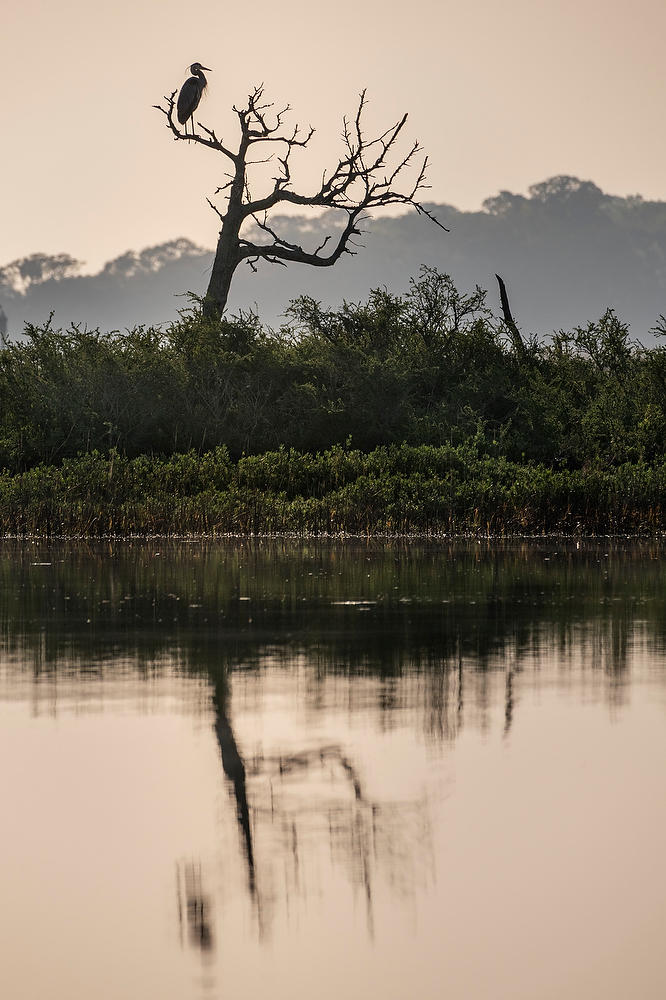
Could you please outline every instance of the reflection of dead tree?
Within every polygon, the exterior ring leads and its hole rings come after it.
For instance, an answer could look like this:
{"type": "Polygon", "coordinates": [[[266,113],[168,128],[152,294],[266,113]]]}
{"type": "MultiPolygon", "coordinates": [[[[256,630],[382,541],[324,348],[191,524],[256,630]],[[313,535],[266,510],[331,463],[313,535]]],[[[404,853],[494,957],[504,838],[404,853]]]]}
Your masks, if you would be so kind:
{"type": "Polygon", "coordinates": [[[300,888],[300,871],[305,867],[300,858],[301,845],[306,842],[317,843],[325,832],[328,836],[330,857],[345,868],[352,883],[362,890],[365,900],[368,931],[372,936],[374,929],[373,899],[375,876],[378,864],[388,865],[390,885],[405,894],[412,893],[418,880],[414,876],[414,856],[429,863],[430,855],[424,848],[429,836],[424,799],[395,803],[379,803],[368,796],[355,764],[339,745],[331,744],[288,755],[255,759],[249,771],[257,828],[266,829],[265,823],[281,836],[284,860],[291,859],[293,886],[300,888]],[[309,783],[305,794],[303,782],[309,783]]]}
{"type": "Polygon", "coordinates": [[[270,885],[274,873],[285,879],[284,896],[287,904],[293,889],[300,895],[308,891],[306,881],[313,845],[318,846],[326,837],[333,862],[344,866],[353,885],[361,889],[365,897],[369,932],[373,932],[373,888],[377,863],[388,866],[390,884],[405,894],[413,893],[419,881],[414,872],[414,858],[431,863],[430,853],[423,849],[429,838],[428,825],[425,815],[425,799],[398,803],[380,803],[369,798],[355,763],[337,743],[279,756],[260,755],[244,763],[234,735],[228,711],[228,688],[225,670],[214,676],[215,730],[225,774],[233,789],[236,816],[248,874],[248,892],[255,905],[261,936],[269,922],[271,907],[278,897],[270,885]],[[263,866],[258,849],[263,846],[263,866]]]}
{"type": "Polygon", "coordinates": [[[217,685],[215,695],[216,718],[215,729],[222,760],[223,770],[233,786],[239,827],[241,833],[248,870],[248,885],[251,896],[255,895],[255,866],[251,824],[247,796],[245,767],[237,746],[232,728],[226,713],[226,691],[221,689],[221,685],[217,685]]]}
{"type": "Polygon", "coordinates": [[[188,929],[190,943],[204,951],[209,951],[213,946],[213,939],[210,912],[210,904],[208,896],[202,890],[201,863],[185,862],[178,863],[176,871],[179,923],[181,931],[181,943],[183,938],[183,929],[186,924],[188,929]]]}
{"type": "Polygon", "coordinates": [[[457,716],[458,728],[462,729],[462,724],[464,705],[463,668],[462,646],[461,642],[460,631],[458,631],[457,640],[458,665],[457,667],[458,687],[457,716]]]}
{"type": "Polygon", "coordinates": [[[505,714],[504,737],[507,737],[510,733],[513,717],[514,698],[513,691],[513,667],[509,666],[506,671],[505,690],[505,714]]]}
{"type": "Polygon", "coordinates": [[[422,682],[422,694],[424,711],[429,733],[438,739],[453,743],[462,732],[464,707],[464,674],[461,653],[455,668],[451,662],[436,663],[426,672],[422,682]]]}

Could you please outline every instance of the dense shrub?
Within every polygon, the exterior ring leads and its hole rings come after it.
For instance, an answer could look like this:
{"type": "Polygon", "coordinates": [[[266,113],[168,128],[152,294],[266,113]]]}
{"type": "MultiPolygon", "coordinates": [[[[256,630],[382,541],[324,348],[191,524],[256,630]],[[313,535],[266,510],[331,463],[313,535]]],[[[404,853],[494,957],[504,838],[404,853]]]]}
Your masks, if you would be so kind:
{"type": "Polygon", "coordinates": [[[530,340],[518,357],[500,322],[487,309],[483,290],[461,294],[446,275],[426,268],[404,296],[377,289],[366,302],[327,310],[308,297],[293,302],[284,327],[277,332],[264,329],[255,315],[244,314],[216,325],[192,311],[164,330],[140,327],[124,333],[27,326],[25,340],[0,349],[0,467],[15,472],[88,452],[167,455],[225,447],[232,459],[285,447],[316,453],[351,440],[363,452],[405,441],[415,445],[457,445],[472,438],[489,455],[519,461],[537,461],[556,468],[614,467],[627,462],[657,461],[663,453],[666,424],[666,355],[661,346],[646,350],[630,341],[627,328],[611,310],[597,321],[554,336],[544,345],[530,340]]]}
{"type": "Polygon", "coordinates": [[[147,534],[307,532],[316,533],[450,533],[471,532],[485,534],[561,532],[609,533],[663,530],[666,505],[666,461],[648,466],[631,464],[611,470],[556,470],[534,463],[520,464],[483,454],[472,441],[459,446],[384,446],[369,453],[338,447],[314,455],[285,449],[231,461],[225,448],[198,455],[194,452],[165,458],[142,456],[130,459],[113,451],[107,457],[95,451],[55,466],[41,465],[19,474],[0,473],[0,534],[147,534]]]}

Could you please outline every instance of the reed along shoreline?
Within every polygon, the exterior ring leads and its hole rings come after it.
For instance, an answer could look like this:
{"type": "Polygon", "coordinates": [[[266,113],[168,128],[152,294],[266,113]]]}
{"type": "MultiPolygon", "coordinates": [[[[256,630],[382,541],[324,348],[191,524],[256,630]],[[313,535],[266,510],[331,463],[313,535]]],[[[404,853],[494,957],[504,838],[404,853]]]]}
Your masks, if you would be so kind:
{"type": "Polygon", "coordinates": [[[338,446],[314,454],[285,448],[233,460],[224,446],[201,454],[192,451],[165,457],[142,455],[130,459],[112,450],[106,455],[96,451],[63,460],[59,465],[40,464],[22,473],[0,472],[0,535],[77,536],[307,534],[311,535],[370,534],[482,534],[486,535],[595,534],[657,534],[666,529],[666,463],[628,463],[612,468],[554,469],[538,463],[519,463],[481,453],[472,442],[456,446],[390,445],[366,452],[338,446]]]}

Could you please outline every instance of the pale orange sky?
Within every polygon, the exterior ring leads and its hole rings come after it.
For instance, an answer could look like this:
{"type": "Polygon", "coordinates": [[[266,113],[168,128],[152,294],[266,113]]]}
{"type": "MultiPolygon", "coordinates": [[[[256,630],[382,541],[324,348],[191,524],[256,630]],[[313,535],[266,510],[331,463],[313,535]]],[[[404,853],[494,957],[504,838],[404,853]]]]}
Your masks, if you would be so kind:
{"type": "Polygon", "coordinates": [[[198,115],[230,143],[236,138],[231,104],[241,102],[252,84],[264,81],[271,98],[294,107],[294,119],[318,128],[310,151],[300,155],[294,174],[305,190],[336,155],[342,114],[353,112],[358,92],[366,86],[371,100],[369,124],[385,125],[409,110],[409,136],[420,139],[431,159],[429,198],[472,210],[501,188],[518,191],[559,172],[593,180],[607,192],[666,199],[666,59],[666,3],[662,0],[561,0],[549,3],[538,0],[469,0],[456,4],[423,0],[407,3],[339,0],[334,5],[292,0],[230,4],[209,0],[119,0],[104,6],[85,0],[24,0],[3,9],[0,54],[2,165],[0,264],[35,251],[72,253],[94,268],[116,254],[183,235],[213,247],[218,226],[205,200],[222,180],[222,157],[172,141],[152,105],[182,84],[194,59],[211,67],[209,93],[198,115]]]}

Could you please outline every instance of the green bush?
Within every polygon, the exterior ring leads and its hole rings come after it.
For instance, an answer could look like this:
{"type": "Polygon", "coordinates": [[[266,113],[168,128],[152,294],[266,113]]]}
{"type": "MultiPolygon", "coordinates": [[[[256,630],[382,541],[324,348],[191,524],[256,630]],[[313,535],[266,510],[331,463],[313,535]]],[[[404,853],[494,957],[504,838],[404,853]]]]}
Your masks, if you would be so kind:
{"type": "Polygon", "coordinates": [[[327,309],[308,297],[295,300],[280,331],[265,330],[255,315],[245,313],[217,324],[192,311],[164,330],[142,327],[120,333],[27,326],[24,340],[0,349],[0,484],[1,521],[4,531],[239,531],[272,530],[356,531],[465,530],[494,531],[575,530],[579,525],[598,531],[661,525],[666,427],[666,353],[662,347],[645,349],[630,340],[627,328],[610,309],[596,322],[555,334],[546,344],[527,339],[520,352],[487,307],[482,289],[460,293],[447,275],[425,267],[403,296],[376,289],[366,301],[327,309]]]}
{"type": "Polygon", "coordinates": [[[222,448],[199,456],[194,451],[165,458],[144,456],[128,459],[113,451],[108,457],[94,451],[56,466],[39,465],[20,474],[0,473],[0,534],[148,534],[309,532],[314,533],[458,533],[627,532],[663,530],[666,492],[666,464],[625,464],[615,469],[557,470],[536,463],[520,464],[483,454],[473,441],[459,446],[385,446],[366,454],[337,446],[318,454],[282,450],[232,461],[222,448]]]}

